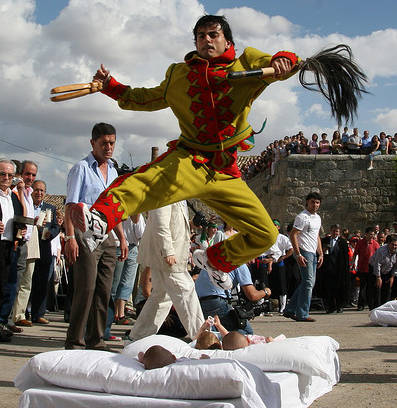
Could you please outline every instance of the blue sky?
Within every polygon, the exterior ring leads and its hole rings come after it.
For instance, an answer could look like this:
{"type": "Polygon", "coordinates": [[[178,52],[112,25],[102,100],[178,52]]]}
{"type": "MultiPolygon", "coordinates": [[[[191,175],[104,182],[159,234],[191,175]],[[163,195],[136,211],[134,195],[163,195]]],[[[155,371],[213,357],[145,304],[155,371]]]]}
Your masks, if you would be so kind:
{"type": "MultiPolygon", "coordinates": [[[[90,150],[87,139],[94,122],[106,121],[115,125],[119,134],[115,155],[118,162],[136,165],[142,164],[150,159],[151,146],[158,146],[163,152],[167,141],[176,138],[179,133],[178,124],[169,109],[152,113],[128,112],[119,110],[112,100],[101,95],[95,95],[58,104],[49,102],[49,89],[63,84],[89,82],[99,63],[104,63],[121,82],[135,86],[155,86],[161,81],[168,66],[175,61],[182,61],[185,54],[193,48],[191,29],[198,17],[205,13],[226,15],[232,27],[238,54],[248,45],[270,53],[283,49],[294,51],[305,58],[328,46],[343,42],[351,46],[358,62],[368,75],[370,95],[365,95],[359,103],[358,117],[350,127],[357,126],[361,133],[366,128],[372,135],[383,130],[391,134],[397,133],[397,29],[396,24],[397,0],[364,1],[352,0],[286,0],[282,1],[228,0],[70,0],[2,0],[0,42],[0,72],[4,80],[0,100],[0,121],[3,130],[0,136],[0,150],[7,156],[19,159],[29,158],[40,162],[39,176],[46,180],[52,193],[65,193],[65,175],[70,167],[90,150]],[[30,84],[20,93],[21,84],[30,84]]],[[[254,104],[249,119],[255,129],[259,129],[264,118],[268,119],[265,131],[256,138],[256,148],[249,154],[258,154],[273,140],[303,130],[306,136],[324,131],[330,135],[337,126],[330,116],[328,104],[318,95],[305,90],[295,78],[270,86],[254,104]]]]}
{"type": "MultiPolygon", "coordinates": [[[[341,32],[349,36],[364,35],[374,31],[388,28],[397,28],[397,0],[379,0],[375,2],[366,0],[286,0],[282,1],[250,0],[209,0],[202,1],[208,14],[214,14],[221,8],[244,7],[250,7],[270,15],[282,15],[295,24],[300,25],[303,31],[312,32],[322,35],[337,32],[341,32]]],[[[36,4],[35,19],[39,24],[47,24],[58,16],[59,12],[68,4],[69,0],[37,0],[36,4]]]]}

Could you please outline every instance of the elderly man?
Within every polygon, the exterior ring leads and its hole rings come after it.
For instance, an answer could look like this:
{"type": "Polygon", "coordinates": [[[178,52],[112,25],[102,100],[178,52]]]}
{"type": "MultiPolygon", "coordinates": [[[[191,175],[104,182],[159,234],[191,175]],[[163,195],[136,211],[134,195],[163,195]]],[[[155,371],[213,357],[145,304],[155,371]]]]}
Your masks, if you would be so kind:
{"type": "Polygon", "coordinates": [[[185,62],[173,64],[168,69],[163,82],[155,88],[131,88],[117,82],[102,65],[93,79],[104,84],[103,93],[115,99],[122,109],[150,111],[171,108],[178,120],[181,130],[179,139],[169,144],[169,151],[151,163],[140,168],[134,173],[119,177],[99,198],[88,212],[88,206],[75,205],[72,215],[74,224],[86,234],[95,235],[94,246],[100,241],[102,236],[123,220],[132,215],[194,197],[199,198],[212,208],[226,221],[233,224],[239,232],[230,238],[206,249],[196,250],[194,262],[207,270],[219,286],[230,287],[231,280],[225,275],[240,265],[254,258],[275,243],[278,232],[260,201],[242,180],[237,164],[237,150],[247,150],[252,147],[254,132],[247,119],[252,103],[270,83],[290,77],[299,59],[293,52],[279,52],[272,56],[252,48],[246,48],[240,57],[236,57],[231,29],[225,17],[206,15],[198,20],[193,31],[196,49],[186,55],[185,62]],[[276,72],[273,78],[251,78],[234,82],[226,77],[229,72],[272,66],[276,72]]]}
{"type": "MultiPolygon", "coordinates": [[[[9,320],[9,325],[28,327],[32,326],[32,322],[26,318],[26,311],[31,292],[32,278],[36,259],[40,257],[37,226],[28,225],[26,234],[24,238],[26,245],[22,246],[20,250],[20,254],[18,262],[18,267],[17,292],[12,309],[12,313],[9,320]]],[[[32,185],[36,177],[38,169],[37,164],[32,161],[27,160],[22,162],[21,177],[23,181],[24,185],[23,193],[26,207],[26,216],[30,218],[34,218],[34,209],[33,200],[31,195],[33,191],[32,185]]]]}
{"type": "Polygon", "coordinates": [[[32,186],[33,190],[32,195],[34,207],[34,215],[37,220],[41,213],[46,213],[43,224],[38,225],[40,258],[36,261],[32,279],[31,302],[31,314],[33,323],[42,324],[47,324],[50,322],[44,316],[46,309],[46,303],[52,258],[51,247],[51,240],[57,236],[59,232],[59,226],[56,220],[56,208],[52,205],[43,201],[46,191],[46,183],[41,180],[35,180],[32,186]]]}
{"type": "MultiPolygon", "coordinates": [[[[10,289],[7,285],[11,274],[12,262],[13,250],[15,253],[14,242],[16,239],[14,228],[14,215],[22,215],[23,209],[21,204],[18,199],[17,195],[10,190],[12,179],[15,174],[15,165],[12,161],[5,159],[0,159],[0,310],[2,311],[4,306],[12,295],[11,293],[7,293],[10,289]]],[[[12,334],[6,327],[8,314],[6,311],[5,316],[1,316],[0,329],[0,342],[9,341],[12,334]]]]}

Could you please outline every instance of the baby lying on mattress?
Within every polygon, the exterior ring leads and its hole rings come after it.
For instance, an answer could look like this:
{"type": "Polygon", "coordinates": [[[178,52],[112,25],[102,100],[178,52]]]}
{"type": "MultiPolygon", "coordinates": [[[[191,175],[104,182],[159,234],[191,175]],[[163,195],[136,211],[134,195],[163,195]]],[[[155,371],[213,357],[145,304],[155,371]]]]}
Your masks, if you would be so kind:
{"type": "Polygon", "coordinates": [[[199,330],[196,336],[196,342],[194,346],[196,349],[205,350],[219,349],[228,350],[235,350],[247,347],[252,344],[263,344],[275,341],[285,340],[285,335],[280,335],[273,339],[273,337],[267,337],[255,335],[244,335],[236,331],[228,331],[221,323],[219,318],[216,314],[214,317],[209,316],[199,330]],[[222,343],[215,333],[210,331],[211,326],[215,326],[221,337],[222,343]]]}
{"type": "MultiPolygon", "coordinates": [[[[236,331],[228,331],[221,323],[219,318],[216,314],[214,317],[209,316],[199,330],[196,336],[196,341],[195,348],[201,350],[212,350],[216,349],[231,350],[235,350],[247,347],[251,344],[262,344],[285,339],[285,335],[281,335],[274,339],[271,337],[266,337],[254,335],[244,335],[236,331]],[[210,331],[211,326],[215,326],[222,338],[222,343],[215,333],[210,331]]],[[[143,364],[146,370],[161,368],[179,361],[186,360],[196,360],[196,358],[186,358],[184,357],[177,359],[175,355],[165,348],[159,345],[153,345],[144,352],[138,352],[138,361],[143,364]]],[[[199,359],[209,359],[210,357],[206,354],[202,354],[199,359]]]]}

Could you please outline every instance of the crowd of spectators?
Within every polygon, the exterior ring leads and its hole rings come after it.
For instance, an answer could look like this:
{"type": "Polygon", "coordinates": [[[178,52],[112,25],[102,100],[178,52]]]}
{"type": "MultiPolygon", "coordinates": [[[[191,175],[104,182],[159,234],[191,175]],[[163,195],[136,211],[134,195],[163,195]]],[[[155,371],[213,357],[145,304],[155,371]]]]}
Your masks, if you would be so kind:
{"type": "Polygon", "coordinates": [[[338,129],[333,132],[332,138],[329,139],[327,133],[322,133],[320,139],[317,133],[312,134],[310,141],[305,137],[302,131],[292,136],[285,136],[283,139],[275,140],[267,146],[265,150],[261,152],[260,156],[254,157],[250,157],[240,165],[240,169],[243,177],[246,181],[259,173],[267,171],[269,175],[273,176],[279,160],[294,154],[330,154],[334,155],[347,154],[356,154],[367,155],[369,159],[368,171],[373,169],[373,158],[378,155],[384,155],[388,154],[393,155],[397,155],[397,132],[394,136],[388,135],[383,131],[378,134],[371,137],[366,129],[361,137],[358,128],[354,128],[352,134],[349,133],[349,129],[346,127],[341,135],[338,129]]]}

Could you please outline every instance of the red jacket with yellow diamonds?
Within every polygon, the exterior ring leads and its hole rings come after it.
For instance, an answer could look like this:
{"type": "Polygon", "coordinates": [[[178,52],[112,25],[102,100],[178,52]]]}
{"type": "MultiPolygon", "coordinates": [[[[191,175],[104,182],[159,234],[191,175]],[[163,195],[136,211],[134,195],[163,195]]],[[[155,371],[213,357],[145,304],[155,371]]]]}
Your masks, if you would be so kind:
{"type": "MultiPolygon", "coordinates": [[[[153,111],[170,107],[178,120],[181,131],[179,141],[188,147],[198,151],[209,152],[219,152],[241,144],[246,139],[250,137],[253,131],[247,120],[253,102],[270,83],[278,80],[274,78],[261,79],[253,77],[236,80],[229,80],[225,77],[229,71],[237,71],[255,69],[271,66],[272,56],[253,48],[246,48],[241,56],[236,59],[234,47],[230,47],[222,56],[207,60],[199,57],[194,50],[185,57],[185,62],[173,64],[168,68],[165,78],[158,87],[150,88],[132,88],[119,84],[112,78],[104,93],[117,100],[120,108],[141,111],[153,111]]],[[[287,56],[295,62],[298,60],[294,53],[282,52],[283,56],[287,56]]],[[[292,73],[281,78],[285,79],[294,74],[292,73]]]]}

